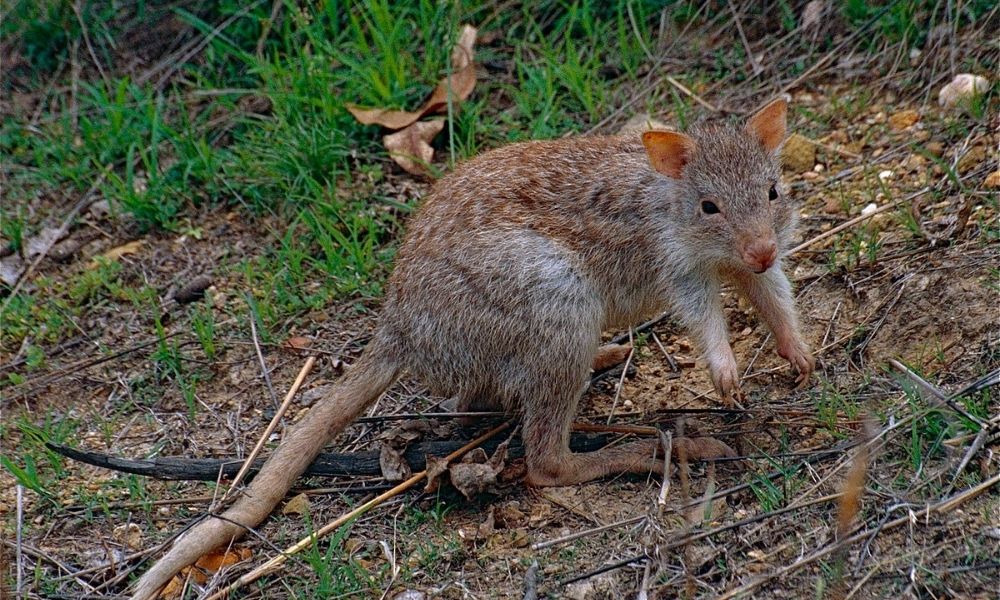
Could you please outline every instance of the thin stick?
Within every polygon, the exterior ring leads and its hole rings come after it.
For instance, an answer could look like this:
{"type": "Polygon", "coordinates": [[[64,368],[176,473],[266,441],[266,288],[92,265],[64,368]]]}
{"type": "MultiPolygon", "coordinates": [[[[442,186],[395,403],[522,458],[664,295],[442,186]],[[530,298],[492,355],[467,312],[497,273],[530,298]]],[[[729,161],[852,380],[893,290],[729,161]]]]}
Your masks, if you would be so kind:
{"type": "MultiPolygon", "coordinates": [[[[233,583],[210,596],[207,600],[220,600],[226,597],[232,592],[278,569],[293,555],[309,547],[318,539],[327,535],[387,500],[407,490],[426,478],[427,470],[418,473],[389,490],[332,521],[315,532],[299,541],[268,561],[242,576],[233,583]]],[[[461,456],[510,426],[513,421],[508,421],[485,433],[444,458],[447,463],[461,456]]]]}
{"type": "MultiPolygon", "coordinates": [[[[793,572],[826,556],[838,549],[843,545],[847,545],[866,537],[872,533],[870,529],[863,529],[837,543],[832,543],[808,556],[798,560],[791,564],[747,583],[742,586],[734,588],[719,596],[716,600],[726,600],[747,595],[754,590],[764,584],[793,572]]],[[[919,512],[928,515],[932,513],[945,514],[960,505],[976,497],[990,488],[1000,483],[1000,473],[989,480],[949,498],[927,507],[919,512]]],[[[911,517],[909,513],[881,526],[880,530],[885,531],[911,522],[911,517]]]]}
{"type": "Polygon", "coordinates": [[[248,303],[250,311],[250,322],[253,345],[261,368],[263,378],[270,397],[273,404],[277,404],[277,400],[272,383],[266,362],[263,356],[259,341],[256,323],[258,316],[254,303],[248,298],[248,303]]]}
{"type": "Polygon", "coordinates": [[[16,484],[16,547],[15,551],[16,557],[16,595],[19,599],[23,597],[23,553],[22,549],[23,539],[23,488],[21,484],[16,484]]]}
{"type": "Polygon", "coordinates": [[[317,360],[315,356],[309,356],[275,414],[253,449],[244,462],[223,498],[222,502],[230,498],[250,468],[266,442],[277,426],[290,404],[295,395],[314,366],[317,360]]]}
{"type": "Polygon", "coordinates": [[[657,505],[658,516],[662,517],[670,487],[670,465],[672,450],[672,431],[660,431],[659,433],[664,455],[664,470],[661,487],[658,498],[657,505]]]}
{"type": "Polygon", "coordinates": [[[903,200],[898,200],[879,207],[872,211],[849,220],[811,239],[806,241],[791,249],[788,254],[793,255],[823,240],[839,233],[871,218],[878,214],[885,212],[900,205],[905,201],[927,192],[930,188],[925,189],[903,200]]]}
{"type": "Polygon", "coordinates": [[[673,77],[669,75],[665,75],[665,80],[683,93],[687,95],[704,107],[714,112],[719,112],[718,108],[702,98],[682,84],[673,77]]]}
{"type": "Polygon", "coordinates": [[[608,416],[607,423],[610,424],[613,419],[615,410],[623,388],[628,370],[635,352],[631,330],[629,330],[629,353],[625,362],[615,394],[611,408],[608,416]]]}

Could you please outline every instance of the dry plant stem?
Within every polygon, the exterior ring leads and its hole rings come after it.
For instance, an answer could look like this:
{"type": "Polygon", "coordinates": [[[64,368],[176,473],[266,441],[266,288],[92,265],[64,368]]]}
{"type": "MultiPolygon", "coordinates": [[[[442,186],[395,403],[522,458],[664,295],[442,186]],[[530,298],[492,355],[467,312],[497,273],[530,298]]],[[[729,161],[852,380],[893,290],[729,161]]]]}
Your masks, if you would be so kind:
{"type": "Polygon", "coordinates": [[[659,434],[664,454],[664,473],[657,503],[657,514],[662,517],[666,504],[666,500],[669,493],[670,483],[670,464],[672,452],[672,432],[668,431],[660,431],[659,434]]]}
{"type": "Polygon", "coordinates": [[[277,405],[277,398],[272,383],[267,365],[260,346],[256,325],[257,315],[251,303],[250,316],[250,325],[253,345],[261,368],[261,373],[273,405],[277,405]]]}
{"type": "Polygon", "coordinates": [[[626,376],[635,352],[633,344],[633,339],[632,332],[630,329],[628,333],[629,339],[629,352],[623,368],[621,374],[610,411],[608,416],[607,423],[610,424],[613,419],[615,410],[617,406],[621,393],[623,389],[626,376]]]}
{"type": "Polygon", "coordinates": [[[577,532],[564,536],[533,544],[530,548],[535,551],[570,542],[585,537],[613,529],[621,527],[640,523],[646,519],[646,515],[640,515],[605,525],[577,532]]]}
{"type": "Polygon", "coordinates": [[[892,366],[901,372],[936,400],[945,404],[960,415],[976,424],[981,430],[985,427],[983,421],[954,402],[954,399],[946,395],[900,362],[894,359],[888,360],[892,366]]]}
{"type": "Polygon", "coordinates": [[[788,254],[793,255],[827,238],[839,233],[871,218],[876,215],[896,207],[907,201],[927,192],[930,188],[925,189],[910,195],[907,198],[895,201],[882,206],[867,214],[861,215],[845,222],[789,250],[788,254]]]}
{"type": "MultiPolygon", "coordinates": [[[[415,474],[400,484],[332,521],[310,535],[284,550],[282,553],[244,575],[232,584],[210,596],[207,600],[220,600],[226,597],[232,592],[278,569],[293,555],[309,547],[318,539],[327,535],[387,500],[400,494],[426,478],[427,470],[415,474]]],[[[512,421],[508,421],[485,433],[444,458],[445,462],[451,462],[512,425],[512,421]]]]}
{"type": "Polygon", "coordinates": [[[16,596],[21,599],[23,592],[23,553],[22,549],[23,535],[23,488],[19,483],[16,486],[16,567],[16,596]]]}
{"type": "Polygon", "coordinates": [[[310,356],[304,364],[275,414],[265,430],[261,435],[257,443],[245,460],[243,465],[233,480],[228,490],[220,502],[224,502],[230,498],[241,482],[271,435],[277,427],[294,397],[313,368],[317,360],[315,356],[310,356]]]}
{"type": "MultiPolygon", "coordinates": [[[[789,565],[751,581],[744,585],[730,590],[719,596],[716,600],[725,600],[745,596],[762,585],[793,572],[824,557],[837,550],[843,545],[852,543],[871,535],[872,530],[864,529],[835,543],[829,545],[789,565]]],[[[915,512],[928,516],[932,514],[943,515],[968,501],[973,499],[1000,482],[1000,473],[992,478],[980,484],[932,505],[927,505],[925,509],[915,512]]],[[[911,514],[907,514],[881,526],[879,531],[886,531],[911,522],[911,514]]]]}

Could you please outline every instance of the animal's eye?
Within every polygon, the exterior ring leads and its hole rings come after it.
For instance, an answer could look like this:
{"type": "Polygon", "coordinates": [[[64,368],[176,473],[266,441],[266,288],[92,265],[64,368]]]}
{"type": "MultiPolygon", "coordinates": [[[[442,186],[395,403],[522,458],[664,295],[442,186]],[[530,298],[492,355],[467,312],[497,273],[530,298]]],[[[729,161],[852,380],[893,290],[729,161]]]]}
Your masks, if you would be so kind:
{"type": "Polygon", "coordinates": [[[702,209],[705,214],[716,214],[720,212],[718,206],[714,203],[710,201],[702,201],[701,206],[702,209]]]}
{"type": "Polygon", "coordinates": [[[778,192],[776,188],[776,186],[771,186],[771,187],[768,193],[768,197],[770,201],[775,201],[778,197],[778,192]]]}

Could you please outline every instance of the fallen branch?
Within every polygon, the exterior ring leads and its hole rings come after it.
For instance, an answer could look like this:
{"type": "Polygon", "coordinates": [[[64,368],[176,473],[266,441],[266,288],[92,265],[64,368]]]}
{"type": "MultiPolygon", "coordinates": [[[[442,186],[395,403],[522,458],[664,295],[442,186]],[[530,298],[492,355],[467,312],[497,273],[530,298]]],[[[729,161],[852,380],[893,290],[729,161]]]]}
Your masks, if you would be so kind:
{"type": "MultiPolygon", "coordinates": [[[[317,540],[329,534],[387,500],[405,491],[426,478],[427,470],[418,473],[386,492],[361,505],[336,519],[288,548],[280,554],[242,576],[233,583],[212,595],[208,600],[220,600],[241,587],[277,570],[293,555],[309,547],[317,540]]],[[[513,421],[507,421],[473,440],[445,457],[444,461],[448,463],[460,457],[467,452],[475,448],[510,426],[513,421]]]]}

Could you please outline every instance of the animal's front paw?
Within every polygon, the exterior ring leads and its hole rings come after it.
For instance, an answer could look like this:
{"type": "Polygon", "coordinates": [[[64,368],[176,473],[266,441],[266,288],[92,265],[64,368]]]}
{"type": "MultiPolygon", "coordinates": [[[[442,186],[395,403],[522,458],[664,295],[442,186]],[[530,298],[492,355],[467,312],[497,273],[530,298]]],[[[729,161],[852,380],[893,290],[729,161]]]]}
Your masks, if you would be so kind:
{"type": "Polygon", "coordinates": [[[738,368],[734,358],[730,357],[726,360],[711,364],[710,368],[713,384],[720,397],[728,404],[740,403],[744,400],[740,387],[740,378],[738,372],[738,368]]]}
{"type": "Polygon", "coordinates": [[[808,383],[811,375],[815,368],[815,359],[805,344],[798,340],[778,345],[778,354],[785,359],[797,370],[798,374],[796,381],[796,389],[803,389],[808,383]]]}

